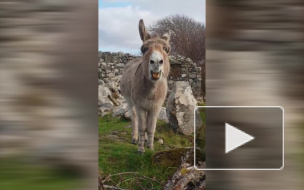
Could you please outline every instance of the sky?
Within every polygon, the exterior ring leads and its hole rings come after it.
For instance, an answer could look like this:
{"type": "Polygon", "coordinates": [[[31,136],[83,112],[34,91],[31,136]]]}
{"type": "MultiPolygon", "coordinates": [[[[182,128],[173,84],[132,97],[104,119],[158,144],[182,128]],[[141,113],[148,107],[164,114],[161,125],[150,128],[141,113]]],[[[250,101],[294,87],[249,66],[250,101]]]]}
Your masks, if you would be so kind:
{"type": "Polygon", "coordinates": [[[140,19],[143,19],[146,26],[147,27],[160,19],[173,14],[181,14],[187,16],[205,24],[206,19],[205,16],[205,0],[99,0],[99,24],[98,28],[99,38],[99,51],[120,52],[137,54],[141,51],[139,49],[142,43],[138,30],[138,23],[140,19]]]}

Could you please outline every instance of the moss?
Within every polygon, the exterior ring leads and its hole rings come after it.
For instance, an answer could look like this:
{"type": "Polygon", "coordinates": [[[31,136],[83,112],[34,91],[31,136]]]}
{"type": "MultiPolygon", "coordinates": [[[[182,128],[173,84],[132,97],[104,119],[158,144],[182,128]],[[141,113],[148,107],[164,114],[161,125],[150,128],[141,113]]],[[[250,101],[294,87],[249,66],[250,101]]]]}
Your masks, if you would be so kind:
{"type": "MultiPolygon", "coordinates": [[[[158,165],[162,166],[163,167],[179,167],[181,163],[181,158],[185,156],[185,154],[191,149],[183,148],[173,149],[175,150],[164,151],[158,152],[153,155],[153,158],[152,163],[158,165]]],[[[189,159],[191,159],[190,157],[189,159]]]]}
{"type": "MultiPolygon", "coordinates": [[[[158,152],[153,155],[152,163],[163,167],[179,167],[181,164],[181,160],[190,149],[191,148],[179,148],[171,150],[158,152]]],[[[205,154],[202,152],[198,150],[197,151],[197,155],[196,159],[197,159],[200,161],[205,161],[205,154]]],[[[194,154],[190,155],[187,161],[187,163],[191,164],[192,166],[194,163],[194,159],[193,155],[194,154]]]]}
{"type": "Polygon", "coordinates": [[[181,172],[182,175],[184,175],[188,173],[190,171],[185,168],[182,168],[180,172],[181,172]]]}

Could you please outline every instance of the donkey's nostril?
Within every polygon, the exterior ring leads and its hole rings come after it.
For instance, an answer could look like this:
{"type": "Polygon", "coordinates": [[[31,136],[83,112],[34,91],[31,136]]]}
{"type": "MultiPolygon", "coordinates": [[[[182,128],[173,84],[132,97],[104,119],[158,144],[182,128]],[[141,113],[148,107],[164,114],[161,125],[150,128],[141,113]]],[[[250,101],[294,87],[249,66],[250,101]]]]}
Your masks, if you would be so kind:
{"type": "Polygon", "coordinates": [[[150,60],[150,64],[154,64],[154,61],[152,60],[150,60]]]}
{"type": "Polygon", "coordinates": [[[160,60],[159,63],[162,64],[163,64],[163,60],[160,60]]]}

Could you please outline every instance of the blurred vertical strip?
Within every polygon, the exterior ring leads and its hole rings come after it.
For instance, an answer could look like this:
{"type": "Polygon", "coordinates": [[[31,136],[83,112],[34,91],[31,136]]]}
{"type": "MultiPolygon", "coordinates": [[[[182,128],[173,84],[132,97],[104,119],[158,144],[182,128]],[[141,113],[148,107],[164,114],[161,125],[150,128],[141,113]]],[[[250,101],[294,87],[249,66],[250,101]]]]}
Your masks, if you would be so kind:
{"type": "MultiPolygon", "coordinates": [[[[206,47],[206,91],[207,106],[283,106],[285,110],[285,168],[281,171],[207,171],[207,189],[236,189],[265,189],[269,190],[288,189],[298,190],[303,189],[304,154],[303,150],[304,142],[302,137],[304,133],[304,121],[303,117],[304,111],[304,73],[303,55],[304,49],[304,5],[302,0],[276,0],[272,1],[248,0],[244,1],[238,0],[216,0],[207,2],[206,47]]],[[[269,134],[270,141],[272,136],[269,134]]]]}
{"type": "Polygon", "coordinates": [[[0,155],[0,189],[6,190],[15,189],[28,189],[32,190],[39,189],[98,189],[98,129],[97,106],[97,89],[98,83],[97,74],[98,52],[98,0],[24,0],[6,1],[0,0],[0,7],[0,155]]]}

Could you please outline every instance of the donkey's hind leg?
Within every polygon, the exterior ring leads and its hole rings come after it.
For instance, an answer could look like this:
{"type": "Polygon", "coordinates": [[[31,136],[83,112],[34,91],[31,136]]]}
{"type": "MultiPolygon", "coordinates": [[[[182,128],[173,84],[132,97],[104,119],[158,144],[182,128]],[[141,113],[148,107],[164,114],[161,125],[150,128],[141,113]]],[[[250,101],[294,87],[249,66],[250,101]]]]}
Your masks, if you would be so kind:
{"type": "Polygon", "coordinates": [[[138,140],[138,121],[135,108],[134,106],[129,110],[131,110],[132,126],[132,144],[137,144],[138,140]]]}

